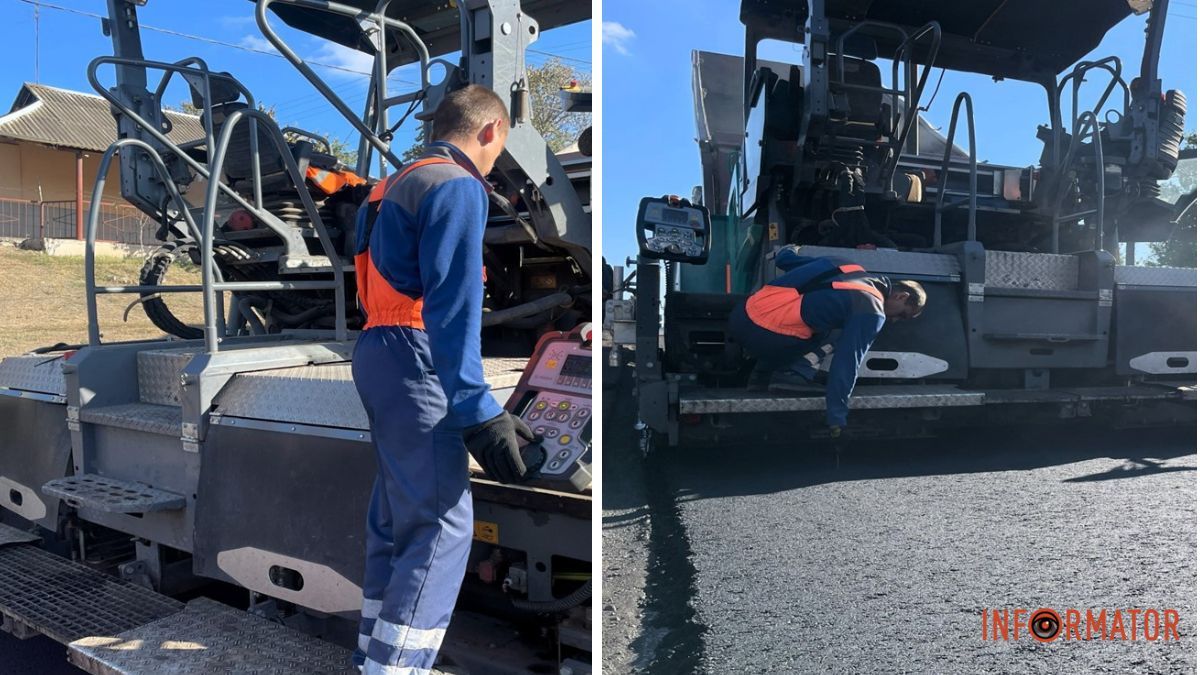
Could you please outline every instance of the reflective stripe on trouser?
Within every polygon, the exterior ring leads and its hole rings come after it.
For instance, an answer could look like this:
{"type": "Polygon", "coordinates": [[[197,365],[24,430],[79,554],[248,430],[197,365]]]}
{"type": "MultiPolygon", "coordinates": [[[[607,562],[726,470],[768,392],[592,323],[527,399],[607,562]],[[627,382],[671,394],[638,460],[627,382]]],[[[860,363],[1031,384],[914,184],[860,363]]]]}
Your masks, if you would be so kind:
{"type": "Polygon", "coordinates": [[[432,667],[441,644],[463,579],[472,536],[472,509],[466,452],[458,425],[449,416],[445,397],[432,366],[426,332],[417,329],[389,326],[372,328],[359,335],[353,358],[354,380],[369,419],[379,467],[367,517],[363,615],[355,662],[364,665],[363,673],[423,673],[432,667]]]}

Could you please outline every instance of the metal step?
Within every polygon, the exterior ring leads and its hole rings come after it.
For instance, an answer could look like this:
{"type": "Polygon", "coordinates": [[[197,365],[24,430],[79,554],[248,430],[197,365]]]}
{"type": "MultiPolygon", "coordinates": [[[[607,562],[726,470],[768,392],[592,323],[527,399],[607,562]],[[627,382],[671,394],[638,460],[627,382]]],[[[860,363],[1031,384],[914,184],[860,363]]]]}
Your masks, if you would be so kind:
{"type": "MultiPolygon", "coordinates": [[[[819,411],[825,409],[825,394],[803,396],[750,392],[744,389],[701,389],[679,392],[679,413],[684,414],[727,413],[753,413],[795,411],[819,411]]],[[[916,408],[983,405],[984,393],[965,391],[950,385],[911,386],[864,386],[856,388],[848,406],[852,409],[881,409],[916,408]]]]}
{"type": "Polygon", "coordinates": [[[39,540],[40,536],[0,522],[0,547],[12,544],[30,543],[39,540]]]}
{"type": "Polygon", "coordinates": [[[205,598],[199,598],[188,603],[182,611],[117,634],[102,633],[76,640],[69,645],[68,661],[93,675],[139,674],[206,675],[212,673],[307,674],[358,673],[351,663],[350,651],[267,620],[205,598]]]}
{"type": "Polygon", "coordinates": [[[172,406],[147,403],[130,403],[117,405],[82,409],[79,414],[79,421],[98,425],[115,427],[176,437],[181,436],[182,410],[178,405],[172,406]]]}
{"type": "Polygon", "coordinates": [[[142,402],[161,405],[180,405],[180,388],[179,373],[199,351],[195,348],[183,348],[179,349],[155,349],[142,351],[137,354],[139,397],[142,402]]]}
{"type": "Polygon", "coordinates": [[[145,588],[70,561],[31,545],[26,544],[0,547],[0,609],[5,625],[21,631],[37,631],[65,645],[85,637],[112,636],[180,611],[184,607],[182,603],[145,588]]]}
{"type": "Polygon", "coordinates": [[[117,479],[94,474],[84,474],[52,480],[43,485],[42,490],[47,495],[60,498],[76,508],[87,508],[110,513],[141,513],[181,509],[187,504],[183,495],[158,489],[142,483],[117,479]]]}

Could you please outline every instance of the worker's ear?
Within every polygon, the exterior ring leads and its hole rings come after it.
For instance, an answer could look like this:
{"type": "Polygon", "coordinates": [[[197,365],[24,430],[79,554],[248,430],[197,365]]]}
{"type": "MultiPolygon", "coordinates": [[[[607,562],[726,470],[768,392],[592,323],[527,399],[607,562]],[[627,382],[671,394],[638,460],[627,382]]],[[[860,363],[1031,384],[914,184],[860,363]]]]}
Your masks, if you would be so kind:
{"type": "Polygon", "coordinates": [[[481,145],[489,145],[500,140],[502,132],[503,119],[497,119],[485,125],[481,131],[480,140],[481,145]]]}

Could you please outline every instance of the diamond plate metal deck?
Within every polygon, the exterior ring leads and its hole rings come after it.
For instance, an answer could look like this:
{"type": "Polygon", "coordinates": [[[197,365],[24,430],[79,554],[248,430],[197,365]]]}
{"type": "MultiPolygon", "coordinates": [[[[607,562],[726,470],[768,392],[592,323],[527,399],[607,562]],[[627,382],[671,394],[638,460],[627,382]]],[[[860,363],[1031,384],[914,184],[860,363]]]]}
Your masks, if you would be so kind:
{"type": "Polygon", "coordinates": [[[182,495],[154,488],[142,483],[117,479],[94,474],[84,474],[49,481],[41,488],[45,494],[63,499],[73,506],[89,508],[104,512],[119,513],[140,513],[179,509],[185,507],[186,501],[182,495]]]}
{"type": "Polygon", "coordinates": [[[308,674],[358,673],[350,663],[350,651],[267,620],[205,598],[190,601],[182,611],[120,633],[97,634],[74,641],[69,645],[68,660],[93,675],[159,674],[170,675],[207,675],[211,673],[308,674]]]}
{"type": "Polygon", "coordinates": [[[37,541],[41,538],[39,535],[24,531],[15,527],[0,523],[0,547],[12,544],[22,544],[37,541]]]}
{"type": "Polygon", "coordinates": [[[1129,266],[1120,265],[1115,267],[1115,283],[1119,285],[1134,286],[1153,286],[1195,288],[1197,284],[1197,270],[1192,268],[1129,266]]]}
{"type": "Polygon", "coordinates": [[[180,611],[184,604],[153,591],[102,573],[29,545],[0,547],[0,613],[65,645],[84,637],[113,635],[180,611]]]}
{"type": "Polygon", "coordinates": [[[986,254],[985,267],[985,286],[999,288],[1050,290],[1078,290],[1078,257],[1067,255],[1009,252],[988,250],[986,254]]]}
{"type": "Polygon", "coordinates": [[[198,352],[194,349],[177,349],[173,350],[148,350],[139,352],[137,358],[139,397],[142,402],[161,405],[180,405],[180,390],[179,373],[198,352]]]}
{"type": "MultiPolygon", "coordinates": [[[[215,410],[222,415],[250,419],[348,429],[369,430],[369,423],[353,382],[351,362],[314,365],[250,372],[239,374],[224,388],[215,400],[215,410]]],[[[485,379],[493,389],[516,386],[526,363],[524,358],[486,358],[484,362],[485,379]]]]}
{"type": "MultiPolygon", "coordinates": [[[[820,411],[825,409],[825,395],[809,396],[786,396],[756,393],[732,389],[702,389],[680,393],[679,410],[680,414],[726,413],[752,413],[798,411],[820,411]]],[[[882,409],[969,406],[983,405],[984,393],[963,391],[951,385],[925,386],[877,386],[857,388],[849,404],[850,409],[882,409]]]]}
{"type": "Polygon", "coordinates": [[[0,360],[0,388],[60,396],[65,396],[66,391],[64,377],[61,369],[62,359],[61,355],[49,354],[28,354],[9,357],[0,360]]]}
{"type": "Polygon", "coordinates": [[[800,248],[800,254],[817,257],[835,257],[849,260],[862,266],[869,271],[883,274],[958,277],[961,271],[958,260],[955,256],[943,254],[908,252],[885,249],[863,250],[816,246],[804,246],[800,248]]]}
{"type": "Polygon", "coordinates": [[[85,407],[80,411],[79,421],[89,423],[177,437],[181,436],[182,411],[180,407],[143,403],[130,403],[117,405],[92,408],[85,407]]]}

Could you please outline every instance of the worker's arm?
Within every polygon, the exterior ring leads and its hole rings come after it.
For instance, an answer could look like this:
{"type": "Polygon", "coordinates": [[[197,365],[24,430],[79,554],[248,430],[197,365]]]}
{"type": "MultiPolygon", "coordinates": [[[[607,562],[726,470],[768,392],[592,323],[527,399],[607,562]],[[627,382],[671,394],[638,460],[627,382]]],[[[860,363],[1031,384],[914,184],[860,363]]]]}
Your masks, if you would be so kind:
{"type": "Polygon", "coordinates": [[[840,428],[846,426],[848,411],[848,403],[854,387],[859,369],[874,340],[885,323],[884,316],[871,313],[859,313],[852,316],[843,327],[841,335],[836,343],[828,377],[826,392],[826,407],[828,426],[840,428]]]}
{"type": "Polygon", "coordinates": [[[800,255],[798,246],[790,245],[782,248],[776,255],[775,263],[777,267],[785,272],[789,272],[795,269],[819,260],[821,258],[800,255]]]}
{"type": "Polygon", "coordinates": [[[452,412],[463,427],[478,425],[501,414],[502,410],[491,394],[484,378],[481,354],[481,318],[484,292],[482,262],[482,246],[488,202],[482,186],[474,178],[463,177],[450,180],[433,189],[423,200],[417,214],[420,230],[419,253],[420,274],[423,288],[423,320],[428,334],[433,364],[452,412]]]}

